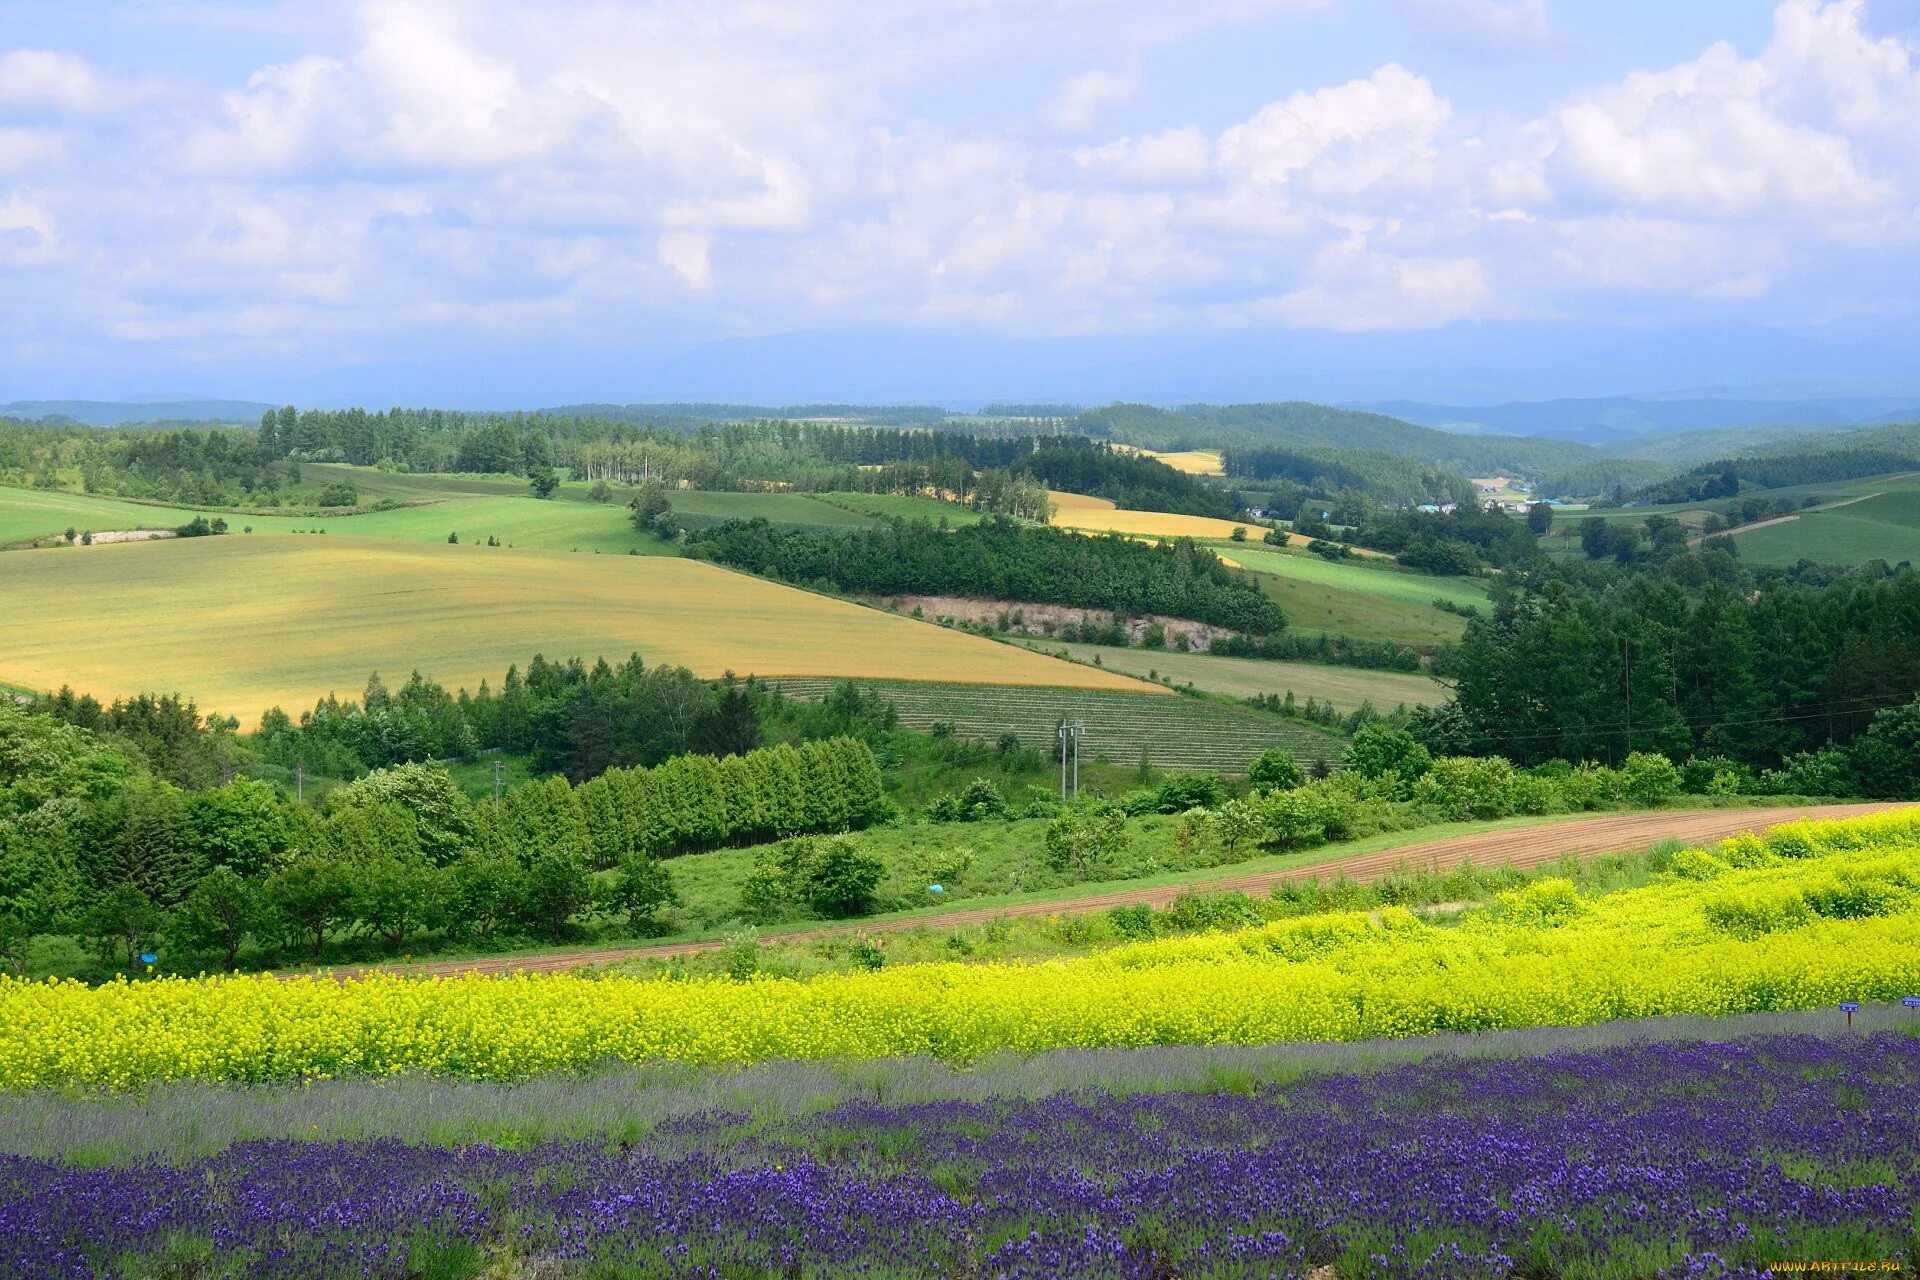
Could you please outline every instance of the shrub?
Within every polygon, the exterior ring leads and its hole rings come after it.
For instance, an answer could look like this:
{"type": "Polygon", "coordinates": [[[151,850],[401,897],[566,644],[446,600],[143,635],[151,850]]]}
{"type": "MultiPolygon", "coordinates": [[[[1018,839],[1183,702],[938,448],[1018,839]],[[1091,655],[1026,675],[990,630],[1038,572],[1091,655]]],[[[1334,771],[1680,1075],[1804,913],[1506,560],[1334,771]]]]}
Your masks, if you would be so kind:
{"type": "Polygon", "coordinates": [[[1798,753],[1786,759],[1779,770],[1766,770],[1755,783],[1755,789],[1764,794],[1822,796],[1842,796],[1860,794],[1861,784],[1855,773],[1853,757],[1846,750],[1830,747],[1816,751],[1798,753]]]}
{"type": "Polygon", "coordinates": [[[1414,784],[1414,797],[1416,802],[1436,809],[1452,820],[1489,819],[1507,816],[1514,812],[1517,793],[1517,776],[1510,763],[1499,757],[1476,758],[1455,756],[1438,759],[1414,784]]]}
{"type": "Polygon", "coordinates": [[[679,898],[668,869],[657,861],[640,853],[631,853],[621,860],[609,899],[609,906],[626,913],[629,930],[637,937],[657,936],[666,930],[659,913],[666,907],[678,905],[679,898]]]}
{"type": "Polygon", "coordinates": [[[1178,932],[1192,932],[1206,930],[1227,930],[1254,927],[1266,924],[1267,920],[1256,903],[1245,895],[1237,893],[1183,893],[1177,896],[1165,914],[1168,927],[1178,932]]]}
{"type": "Polygon", "coordinates": [[[813,911],[830,918],[841,918],[863,914],[871,908],[874,892],[885,870],[884,865],[876,858],[859,850],[850,840],[839,838],[814,842],[800,870],[797,887],[801,898],[813,911]]]}
{"type": "Polygon", "coordinates": [[[1285,749],[1274,747],[1263,751],[1249,764],[1248,777],[1253,786],[1260,792],[1291,789],[1301,785],[1304,775],[1295,757],[1285,749]]]}
{"type": "Polygon", "coordinates": [[[1133,903],[1110,908],[1107,915],[1116,932],[1126,939],[1138,941],[1147,940],[1156,936],[1156,914],[1150,906],[1142,903],[1133,903]]]}
{"type": "Polygon", "coordinates": [[[1216,775],[1201,773],[1180,773],[1168,777],[1161,783],[1156,795],[1157,811],[1164,814],[1182,813],[1194,808],[1213,808],[1223,801],[1224,789],[1221,779],[1216,775]]]}
{"type": "Polygon", "coordinates": [[[1621,767],[1622,790],[1626,798],[1637,805],[1652,806],[1680,792],[1682,781],[1681,773],[1666,756],[1648,752],[1636,752],[1629,755],[1621,767]]]}
{"type": "Polygon", "coordinates": [[[1091,879],[1093,870],[1115,859],[1126,846],[1126,813],[1117,807],[1108,806],[1096,810],[1074,809],[1063,813],[1048,824],[1045,834],[1044,843],[1047,864],[1056,871],[1074,870],[1081,879],[1091,879]]]}
{"type": "Polygon", "coordinates": [[[1378,778],[1390,773],[1405,782],[1410,782],[1426,773],[1432,762],[1431,754],[1405,730],[1376,723],[1364,727],[1355,734],[1343,757],[1345,766],[1369,778],[1378,778]]]}

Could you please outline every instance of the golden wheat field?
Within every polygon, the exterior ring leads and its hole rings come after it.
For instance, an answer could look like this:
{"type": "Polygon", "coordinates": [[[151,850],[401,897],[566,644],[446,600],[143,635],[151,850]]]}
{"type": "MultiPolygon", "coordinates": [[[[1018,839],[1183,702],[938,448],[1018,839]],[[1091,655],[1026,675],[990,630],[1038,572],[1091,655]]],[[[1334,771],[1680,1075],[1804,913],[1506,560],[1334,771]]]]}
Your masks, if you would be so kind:
{"type": "Polygon", "coordinates": [[[1206,517],[1119,509],[1109,500],[1064,492],[1054,492],[1049,495],[1055,509],[1051,522],[1055,527],[1086,532],[1114,532],[1151,537],[1211,539],[1229,539],[1235,527],[1247,529],[1251,538],[1264,532],[1252,524],[1206,517]]]}
{"type": "Polygon", "coordinates": [[[1143,451],[1145,456],[1153,458],[1178,471],[1192,475],[1215,476],[1224,475],[1221,452],[1208,450],[1190,450],[1177,452],[1165,452],[1143,451]]]}
{"type": "Polygon", "coordinates": [[[247,725],[273,705],[296,711],[329,692],[356,696],[371,671],[402,680],[413,667],[449,686],[473,687],[534,655],[617,660],[636,650],[650,663],[682,664],[700,674],[815,675],[1150,691],[1131,679],[679,558],[612,556],[310,535],[232,534],[218,537],[4,554],[0,565],[0,682],[42,689],[65,684],[102,698],[148,691],[190,694],[204,710],[236,715],[247,725]]]}

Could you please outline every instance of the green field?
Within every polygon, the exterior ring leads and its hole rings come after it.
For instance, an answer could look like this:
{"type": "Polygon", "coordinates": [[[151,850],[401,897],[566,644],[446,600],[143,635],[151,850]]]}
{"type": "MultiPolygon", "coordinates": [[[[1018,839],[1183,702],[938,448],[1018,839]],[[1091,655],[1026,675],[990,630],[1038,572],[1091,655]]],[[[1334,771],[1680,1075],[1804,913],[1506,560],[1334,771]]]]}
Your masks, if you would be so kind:
{"type": "MultiPolygon", "coordinates": [[[[372,670],[400,678],[415,668],[449,686],[473,686],[534,655],[619,659],[638,650],[648,662],[684,665],[701,674],[820,675],[1146,690],[1138,681],[681,558],[601,556],[397,540],[256,533],[0,555],[0,681],[30,688],[71,687],[104,698],[150,691],[190,694],[203,710],[235,715],[248,725],[272,705],[298,709],[331,692],[356,694],[372,670]]],[[[1134,701],[1175,703],[1175,695],[1146,693],[1134,701]]]]}
{"type": "MultiPolygon", "coordinates": [[[[1874,559],[1920,561],[1920,473],[1899,473],[1838,482],[1748,491],[1743,497],[1803,503],[1816,498],[1818,505],[1795,511],[1794,518],[1763,526],[1752,525],[1735,536],[1741,557],[1758,564],[1790,565],[1802,559],[1837,565],[1858,565],[1874,559]]],[[[1613,524],[1640,524],[1655,515],[1677,519],[1697,531],[1709,511],[1726,506],[1725,498],[1708,502],[1639,507],[1562,514],[1543,544],[1557,555],[1580,556],[1579,525],[1590,514],[1613,524]]]]}
{"type": "Polygon", "coordinates": [[[1476,578],[1431,576],[1400,569],[1370,566],[1363,560],[1332,562],[1311,553],[1285,552],[1240,544],[1224,544],[1215,549],[1251,570],[1373,596],[1400,603],[1428,606],[1436,599],[1445,599],[1459,605],[1485,607],[1490,597],[1487,582],[1476,578]]]}
{"type": "Polygon", "coordinates": [[[1853,565],[1880,558],[1890,563],[1920,562],[1920,485],[1910,481],[1904,485],[1887,485],[1882,491],[1842,505],[1802,512],[1796,518],[1734,535],[1742,558],[1760,564],[1790,565],[1804,558],[1827,564],[1853,565]]]}
{"type": "MultiPolygon", "coordinates": [[[[551,550],[613,553],[672,554],[672,547],[656,537],[639,533],[632,525],[623,490],[605,505],[585,500],[586,485],[563,485],[559,500],[539,501],[516,477],[390,476],[367,468],[308,465],[302,469],[305,479],[339,478],[355,484],[363,504],[389,499],[414,504],[385,511],[337,515],[226,515],[235,531],[251,526],[255,532],[295,532],[443,542],[456,533],[461,543],[484,542],[491,536],[513,546],[551,550]]],[[[0,547],[58,535],[70,527],[83,531],[171,528],[190,521],[199,511],[54,491],[0,488],[0,547]]],[[[676,512],[690,525],[759,517],[784,527],[842,529],[869,527],[874,518],[800,494],[675,491],[669,495],[676,512]]]]}
{"type": "MultiPolygon", "coordinates": [[[[1337,760],[1345,746],[1344,737],[1272,715],[1196,697],[1158,696],[1089,688],[1011,688],[980,683],[956,684],[862,680],[861,685],[881,692],[895,704],[903,726],[925,730],[937,724],[950,725],[957,736],[993,741],[1010,732],[1024,744],[1049,752],[1057,745],[1057,727],[1062,718],[1084,722],[1083,757],[1124,765],[1138,763],[1144,751],[1153,767],[1239,774],[1265,747],[1282,746],[1302,760],[1337,760]]],[[[821,697],[839,682],[808,679],[777,681],[791,695],[821,697]]]]}
{"type": "Polygon", "coordinates": [[[1199,689],[1239,697],[1272,694],[1283,697],[1290,691],[1302,702],[1310,696],[1331,703],[1344,713],[1368,701],[1384,713],[1403,703],[1409,707],[1442,703],[1448,696],[1447,687],[1425,675],[1317,664],[1228,657],[1163,650],[1072,644],[1046,639],[1026,639],[1018,642],[1043,653],[1064,654],[1077,661],[1092,663],[1097,656],[1104,668],[1153,679],[1168,678],[1175,685],[1191,684],[1199,689]]]}
{"type": "Polygon", "coordinates": [[[792,528],[853,529],[871,527],[875,522],[871,516],[837,506],[805,494],[671,490],[666,493],[675,513],[690,525],[762,518],[775,525],[792,528]]]}
{"type": "Polygon", "coordinates": [[[955,527],[977,524],[983,518],[981,514],[969,508],[930,497],[903,495],[831,492],[817,495],[820,501],[877,518],[921,520],[936,524],[943,520],[955,527]]]}
{"type": "Polygon", "coordinates": [[[1281,605],[1294,632],[1320,632],[1416,646],[1451,644],[1459,641],[1466,619],[1433,606],[1435,598],[1486,608],[1487,585],[1479,579],[1428,576],[1386,567],[1369,567],[1359,560],[1332,562],[1311,554],[1291,553],[1249,544],[1219,543],[1211,548],[1249,570],[1264,593],[1281,605]]]}
{"type": "Polygon", "coordinates": [[[83,532],[151,528],[172,528],[186,523],[199,513],[189,510],[57,491],[6,487],[0,489],[0,548],[38,538],[59,536],[70,527],[83,532]]]}

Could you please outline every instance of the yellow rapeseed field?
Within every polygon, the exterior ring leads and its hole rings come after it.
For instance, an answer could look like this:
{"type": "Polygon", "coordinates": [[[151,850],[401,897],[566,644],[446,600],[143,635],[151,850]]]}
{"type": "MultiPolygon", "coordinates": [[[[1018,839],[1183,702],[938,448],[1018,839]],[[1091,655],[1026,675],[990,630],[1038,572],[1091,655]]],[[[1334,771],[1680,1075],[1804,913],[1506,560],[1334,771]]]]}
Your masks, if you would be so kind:
{"type": "Polygon", "coordinates": [[[1920,989],[1920,809],[1907,809],[1839,822],[1790,824],[1674,858],[1675,873],[1643,888],[1583,899],[1569,880],[1543,879],[1448,927],[1399,909],[1313,916],[1246,930],[1128,945],[1084,958],[1032,964],[937,964],[829,975],[806,981],[554,976],[326,979],[165,979],[88,988],[76,983],[0,979],[0,1087],[89,1085],[123,1089],[174,1078],[257,1080],[424,1071],[506,1080],[613,1059],[738,1063],[769,1059],[924,1054],[961,1062],[992,1050],[1350,1039],[1685,1014],[1719,1014],[1895,998],[1920,989]]]}
{"type": "Polygon", "coordinates": [[[232,533],[225,536],[89,548],[84,552],[17,552],[0,557],[0,681],[47,689],[64,683],[104,699],[148,690],[196,697],[202,710],[236,715],[249,724],[274,704],[295,712],[331,691],[356,696],[373,670],[396,682],[415,668],[449,686],[473,687],[534,655],[618,660],[637,650],[647,662],[685,665],[701,675],[841,676],[1037,686],[1143,689],[1138,681],[684,559],[581,554],[314,535],[232,533]]]}

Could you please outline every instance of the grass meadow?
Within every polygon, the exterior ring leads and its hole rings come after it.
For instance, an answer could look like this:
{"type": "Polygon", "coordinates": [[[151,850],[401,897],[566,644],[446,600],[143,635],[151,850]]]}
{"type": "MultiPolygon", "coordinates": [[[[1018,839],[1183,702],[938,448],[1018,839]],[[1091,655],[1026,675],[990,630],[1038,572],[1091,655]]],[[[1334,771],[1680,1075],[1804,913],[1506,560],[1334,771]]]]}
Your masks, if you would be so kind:
{"type": "Polygon", "coordinates": [[[203,708],[253,721],[270,706],[303,707],[330,690],[355,694],[372,670],[399,677],[414,668],[450,686],[473,686],[537,651],[552,657],[619,658],[638,650],[651,663],[683,664],[699,674],[822,675],[1143,691],[1133,679],[679,558],[585,555],[428,542],[258,533],[13,554],[0,559],[0,589],[14,606],[0,616],[0,680],[34,689],[66,685],[105,698],[151,690],[191,692],[203,708]]]}

